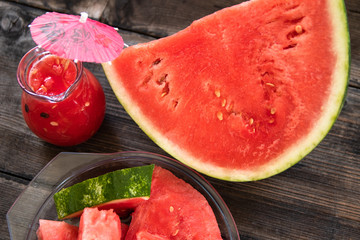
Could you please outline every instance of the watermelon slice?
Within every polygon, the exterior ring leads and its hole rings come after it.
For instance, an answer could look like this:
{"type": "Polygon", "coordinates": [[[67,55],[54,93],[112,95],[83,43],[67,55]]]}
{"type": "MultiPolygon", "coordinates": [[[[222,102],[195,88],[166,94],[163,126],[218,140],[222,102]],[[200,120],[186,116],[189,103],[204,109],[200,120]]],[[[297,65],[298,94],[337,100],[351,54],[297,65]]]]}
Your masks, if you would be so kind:
{"type": "Polygon", "coordinates": [[[343,0],[252,0],[214,13],[196,21],[187,28],[171,36],[125,49],[119,57],[112,62],[103,64],[103,68],[115,94],[126,110],[144,131],[162,148],[179,160],[197,170],[212,177],[233,181],[247,181],[263,179],[283,171],[296,163],[311,151],[325,136],[335,121],[341,109],[347,89],[349,72],[349,39],[345,6],[343,0]]]}
{"type": "Polygon", "coordinates": [[[79,233],[78,240],[120,240],[122,235],[121,231],[122,229],[120,219],[118,215],[112,210],[99,210],[96,208],[85,208],[82,215],[81,215],[79,227],[79,233]]]}
{"type": "Polygon", "coordinates": [[[144,201],[148,199],[150,195],[152,177],[154,165],[147,165],[145,166],[122,169],[104,174],[100,176],[86,180],[64,189],[54,194],[54,200],[59,220],[60,219],[76,217],[80,216],[84,208],[89,207],[96,207],[102,210],[111,209],[116,210],[119,215],[124,215],[144,201]]]}
{"type": "Polygon", "coordinates": [[[63,221],[57,221],[40,219],[39,222],[39,227],[37,231],[37,236],[39,240],[77,240],[79,228],[76,226],[74,226],[63,221]]]}
{"type": "Polygon", "coordinates": [[[214,214],[206,199],[190,185],[175,176],[170,172],[160,167],[156,166],[154,170],[151,191],[151,197],[147,201],[142,203],[137,207],[132,215],[132,219],[125,240],[147,239],[151,240],[158,239],[166,239],[181,240],[186,239],[201,240],[205,239],[210,240],[217,239],[221,239],[220,231],[214,214]]]}

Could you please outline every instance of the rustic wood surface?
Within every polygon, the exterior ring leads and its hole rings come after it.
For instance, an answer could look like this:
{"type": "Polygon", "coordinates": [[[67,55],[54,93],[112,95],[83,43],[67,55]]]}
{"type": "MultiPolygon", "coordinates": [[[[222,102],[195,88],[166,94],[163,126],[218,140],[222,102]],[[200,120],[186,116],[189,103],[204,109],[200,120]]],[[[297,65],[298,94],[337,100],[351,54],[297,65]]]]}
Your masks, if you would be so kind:
{"type": "MultiPolygon", "coordinates": [[[[78,146],[62,148],[41,141],[28,129],[22,117],[20,106],[21,90],[16,81],[16,71],[18,63],[23,55],[35,45],[29,33],[28,24],[36,17],[47,11],[56,11],[70,13],[88,12],[90,16],[106,23],[120,28],[125,41],[130,44],[147,41],[172,34],[189,25],[192,21],[222,8],[233,5],[242,1],[214,0],[114,0],[98,1],[94,0],[66,1],[25,0],[9,1],[0,0],[0,182],[0,239],[10,239],[5,216],[12,204],[33,177],[45,166],[47,162],[60,152],[104,152],[109,153],[130,150],[140,150],[168,155],[145,135],[127,114],[118,102],[107,81],[100,65],[87,64],[88,68],[96,75],[103,87],[106,95],[107,109],[103,125],[93,138],[78,146]]],[[[348,19],[351,38],[351,68],[349,88],[344,107],[333,128],[319,146],[295,166],[284,172],[268,179],[247,183],[230,183],[206,177],[221,195],[231,211],[237,224],[241,239],[360,239],[360,0],[346,0],[348,19]]]]}

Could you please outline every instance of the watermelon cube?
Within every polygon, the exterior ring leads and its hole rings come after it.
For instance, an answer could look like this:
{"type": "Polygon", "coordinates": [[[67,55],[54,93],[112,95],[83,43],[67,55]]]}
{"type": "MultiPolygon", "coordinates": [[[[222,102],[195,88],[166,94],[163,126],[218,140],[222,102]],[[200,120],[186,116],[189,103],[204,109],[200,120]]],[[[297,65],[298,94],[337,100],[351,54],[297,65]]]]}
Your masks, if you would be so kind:
{"type": "Polygon", "coordinates": [[[100,210],[97,208],[85,208],[82,215],[81,215],[79,227],[79,233],[78,240],[95,240],[99,239],[104,240],[117,240],[121,239],[121,224],[119,216],[112,210],[100,210]]]}
{"type": "Polygon", "coordinates": [[[67,223],[63,221],[59,221],[47,220],[40,219],[39,222],[40,225],[38,230],[37,231],[37,236],[39,240],[76,240],[78,236],[78,227],[67,223]]]}

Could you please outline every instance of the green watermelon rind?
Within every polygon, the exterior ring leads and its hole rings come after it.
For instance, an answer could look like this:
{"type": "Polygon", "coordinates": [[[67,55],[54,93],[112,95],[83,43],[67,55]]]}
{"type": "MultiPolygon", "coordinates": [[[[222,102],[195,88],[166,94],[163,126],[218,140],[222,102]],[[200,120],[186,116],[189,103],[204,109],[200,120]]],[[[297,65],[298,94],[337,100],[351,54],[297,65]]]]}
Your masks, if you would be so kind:
{"type": "Polygon", "coordinates": [[[139,198],[148,199],[150,195],[152,176],[155,164],[149,165],[122,169],[111,172],[92,178],[83,181],[66,188],[61,189],[60,191],[54,194],[54,200],[58,217],[59,219],[70,218],[81,212],[84,208],[89,207],[101,206],[118,201],[130,201],[134,199],[138,200],[139,198]]]}
{"type": "Polygon", "coordinates": [[[143,131],[158,145],[178,160],[194,169],[211,177],[229,181],[240,182],[260,180],[277,174],[284,171],[297,163],[312,151],[325,137],[331,129],[340,113],[344,103],[349,79],[350,65],[350,40],[346,12],[346,8],[343,0],[328,0],[329,6],[329,12],[332,17],[333,35],[333,39],[336,39],[334,46],[334,50],[337,56],[337,60],[335,69],[333,73],[333,84],[328,102],[324,105],[322,117],[315,123],[313,129],[305,138],[301,139],[285,152],[276,159],[256,169],[247,170],[249,171],[229,169],[205,163],[207,162],[193,157],[192,154],[183,149],[160,133],[152,123],[131,100],[131,98],[121,84],[117,79],[117,74],[112,68],[110,63],[103,63],[102,65],[110,85],[122,106],[143,131]]]}

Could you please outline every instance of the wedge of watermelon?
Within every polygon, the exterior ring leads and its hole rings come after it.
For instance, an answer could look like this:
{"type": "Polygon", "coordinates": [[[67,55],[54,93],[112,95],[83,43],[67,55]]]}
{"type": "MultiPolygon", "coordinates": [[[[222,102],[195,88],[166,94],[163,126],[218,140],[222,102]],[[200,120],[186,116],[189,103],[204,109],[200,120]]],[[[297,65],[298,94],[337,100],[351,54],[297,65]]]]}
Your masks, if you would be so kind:
{"type": "Polygon", "coordinates": [[[283,171],[296,163],[311,151],[325,136],[335,121],[341,109],[347,89],[349,70],[349,37],[344,2],[340,0],[252,0],[220,11],[196,21],[187,28],[174,35],[148,43],[136,45],[125,49],[119,57],[110,63],[103,63],[104,71],[117,97],[126,110],[144,131],[161,147],[179,160],[197,170],[212,177],[233,181],[246,181],[262,179],[283,171]]]}
{"type": "Polygon", "coordinates": [[[126,236],[125,240],[163,239],[184,240],[182,239],[205,240],[221,239],[220,231],[214,214],[206,199],[190,185],[175,176],[170,172],[160,167],[156,166],[154,170],[150,199],[140,204],[135,210],[126,236]]]}

